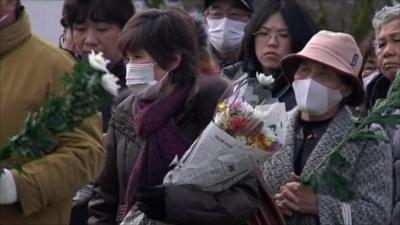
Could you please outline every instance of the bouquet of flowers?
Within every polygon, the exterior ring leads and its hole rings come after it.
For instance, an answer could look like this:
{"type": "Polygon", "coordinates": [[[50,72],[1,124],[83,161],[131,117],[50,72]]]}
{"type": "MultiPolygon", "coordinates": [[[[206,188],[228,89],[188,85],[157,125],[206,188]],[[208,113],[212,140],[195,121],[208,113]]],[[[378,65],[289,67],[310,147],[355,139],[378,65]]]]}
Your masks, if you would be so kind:
{"type": "Polygon", "coordinates": [[[278,103],[261,108],[251,106],[247,103],[240,100],[234,96],[218,104],[216,112],[213,119],[198,138],[180,160],[174,159],[176,166],[164,177],[164,185],[175,184],[191,184],[196,185],[202,189],[208,191],[216,192],[225,190],[234,184],[261,165],[268,157],[278,150],[283,143],[281,138],[283,129],[286,125],[284,104],[278,103]],[[268,107],[269,110],[264,110],[268,107]]]}
{"type": "MultiPolygon", "coordinates": [[[[213,119],[198,138],[186,152],[179,161],[176,157],[172,163],[176,166],[164,178],[164,185],[185,184],[193,184],[206,191],[217,192],[225,190],[240,180],[248,174],[260,166],[267,158],[278,150],[283,143],[286,124],[285,104],[281,103],[275,103],[271,105],[266,105],[254,107],[243,101],[236,95],[218,104],[216,112],[213,119]]],[[[141,212],[137,208],[133,207],[120,225],[168,225],[165,223],[149,219],[141,212]]]]}

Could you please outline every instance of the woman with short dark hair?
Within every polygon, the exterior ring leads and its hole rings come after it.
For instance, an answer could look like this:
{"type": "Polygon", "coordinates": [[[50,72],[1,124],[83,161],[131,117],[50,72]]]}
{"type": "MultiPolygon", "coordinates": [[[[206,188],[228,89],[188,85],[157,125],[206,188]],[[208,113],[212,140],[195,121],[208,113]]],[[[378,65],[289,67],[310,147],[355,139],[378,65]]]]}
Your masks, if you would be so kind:
{"type": "MultiPolygon", "coordinates": [[[[117,44],[120,33],[125,24],[135,12],[133,4],[131,0],[65,0],[62,12],[62,18],[61,22],[66,32],[65,37],[71,46],[65,46],[67,49],[73,46],[72,53],[76,58],[85,57],[92,51],[104,53],[104,57],[111,61],[107,66],[110,72],[117,76],[119,80],[119,84],[122,88],[126,88],[125,75],[125,62],[117,44]]],[[[86,224],[88,214],[87,207],[88,201],[93,197],[93,187],[90,183],[76,193],[74,200],[71,215],[71,224],[78,224],[82,225],[86,224]]],[[[106,132],[111,113],[111,103],[102,109],[103,127],[103,132],[106,132]]]]}
{"type": "MultiPolygon", "coordinates": [[[[122,55],[117,45],[120,32],[128,20],[134,15],[135,11],[133,4],[131,0],[65,0],[63,8],[63,23],[72,30],[72,40],[75,45],[75,49],[78,56],[85,56],[92,51],[103,52],[105,58],[111,61],[107,66],[110,72],[119,78],[119,84],[122,88],[126,88],[125,79],[125,63],[122,55]]],[[[110,116],[111,106],[102,109],[103,119],[103,131],[106,132],[110,116]]]]}
{"type": "MultiPolygon", "coordinates": [[[[140,53],[146,52],[156,63],[155,68],[159,67],[159,69],[168,70],[171,65],[177,64],[177,67],[170,71],[168,75],[172,84],[179,86],[195,81],[199,72],[198,69],[198,57],[199,47],[197,34],[195,30],[188,32],[187,28],[192,30],[194,26],[193,21],[187,20],[179,26],[175,25],[183,19],[182,13],[177,10],[161,12],[151,10],[135,17],[135,19],[128,22],[120,36],[119,41],[119,47],[123,55],[127,57],[130,62],[139,57],[140,53]]],[[[129,80],[127,82],[128,86],[131,84],[129,80]]],[[[129,73],[127,78],[130,78],[129,73]]]]}
{"type": "MultiPolygon", "coordinates": [[[[201,76],[199,70],[198,54],[199,45],[195,24],[177,9],[169,10],[148,10],[137,14],[128,22],[121,34],[119,44],[122,52],[128,59],[126,80],[128,87],[133,93],[119,104],[113,112],[109,129],[106,136],[107,158],[103,171],[95,183],[96,196],[90,203],[90,224],[118,224],[127,212],[135,206],[148,213],[151,218],[163,220],[171,220],[180,224],[227,224],[217,223],[227,219],[234,220],[252,212],[251,205],[257,202],[256,191],[238,198],[234,189],[218,196],[204,194],[201,190],[185,186],[177,186],[159,187],[169,168],[171,162],[175,156],[181,157],[211,120],[217,103],[227,88],[227,83],[219,78],[201,76]],[[243,208],[235,211],[236,215],[230,214],[232,207],[215,207],[214,215],[206,210],[204,214],[192,209],[190,205],[180,206],[181,194],[190,193],[194,204],[206,206],[207,204],[216,205],[223,199],[227,200],[236,198],[243,208]],[[154,192],[158,200],[145,199],[147,191],[154,192]],[[149,205],[157,207],[153,212],[146,211],[149,205]]],[[[254,179],[241,186],[253,190],[251,183],[254,179]]]]}

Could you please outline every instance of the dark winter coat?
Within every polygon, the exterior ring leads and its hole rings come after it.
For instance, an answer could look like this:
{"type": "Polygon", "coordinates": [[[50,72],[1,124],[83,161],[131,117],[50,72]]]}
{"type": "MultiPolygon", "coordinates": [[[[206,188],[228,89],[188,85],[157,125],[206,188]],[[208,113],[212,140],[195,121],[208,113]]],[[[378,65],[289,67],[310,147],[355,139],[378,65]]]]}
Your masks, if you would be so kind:
{"type": "MultiPolygon", "coordinates": [[[[107,157],[106,164],[102,173],[95,182],[95,197],[89,204],[89,224],[106,225],[120,224],[126,210],[124,204],[127,185],[132,168],[139,154],[143,142],[135,131],[133,117],[134,107],[133,109],[134,96],[130,95],[124,100],[113,110],[106,139],[107,157]]],[[[199,89],[193,96],[193,105],[178,122],[178,126],[192,143],[211,120],[217,103],[227,88],[226,82],[218,78],[203,78],[200,82],[199,89]]]]}

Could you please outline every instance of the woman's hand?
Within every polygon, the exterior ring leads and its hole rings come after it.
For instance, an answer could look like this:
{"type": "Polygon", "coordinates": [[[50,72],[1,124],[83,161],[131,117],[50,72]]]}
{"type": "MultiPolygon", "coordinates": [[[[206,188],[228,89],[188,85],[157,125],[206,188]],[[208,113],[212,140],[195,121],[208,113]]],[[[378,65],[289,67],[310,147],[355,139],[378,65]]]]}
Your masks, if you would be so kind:
{"type": "Polygon", "coordinates": [[[286,184],[280,188],[280,192],[275,195],[274,199],[277,204],[279,209],[281,210],[284,215],[289,216],[294,212],[311,215],[315,216],[319,214],[318,207],[318,200],[317,196],[312,188],[301,184],[297,176],[293,175],[295,181],[290,182],[286,184]]]}
{"type": "Polygon", "coordinates": [[[291,189],[287,188],[286,186],[282,186],[280,189],[280,193],[274,195],[274,199],[278,207],[281,211],[283,215],[287,216],[291,216],[293,213],[293,211],[298,211],[298,208],[296,204],[297,204],[299,200],[298,199],[291,189]]]}

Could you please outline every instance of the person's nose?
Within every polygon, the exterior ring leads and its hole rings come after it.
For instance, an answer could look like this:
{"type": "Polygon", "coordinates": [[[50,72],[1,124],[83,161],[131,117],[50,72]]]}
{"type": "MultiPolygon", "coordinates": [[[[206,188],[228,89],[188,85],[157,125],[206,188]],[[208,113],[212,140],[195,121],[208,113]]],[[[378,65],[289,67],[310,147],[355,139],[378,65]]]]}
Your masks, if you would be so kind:
{"type": "Polygon", "coordinates": [[[382,50],[382,56],[385,57],[390,57],[394,55],[395,55],[396,51],[395,53],[395,43],[394,43],[390,41],[388,41],[386,45],[382,50]]]}
{"type": "Polygon", "coordinates": [[[88,29],[85,39],[84,44],[90,50],[95,50],[99,43],[98,40],[98,35],[96,31],[92,29],[88,29]]]}
{"type": "Polygon", "coordinates": [[[276,46],[274,47],[278,46],[278,38],[276,34],[271,33],[271,35],[270,33],[268,38],[267,36],[267,45],[270,46],[276,46]]]}

